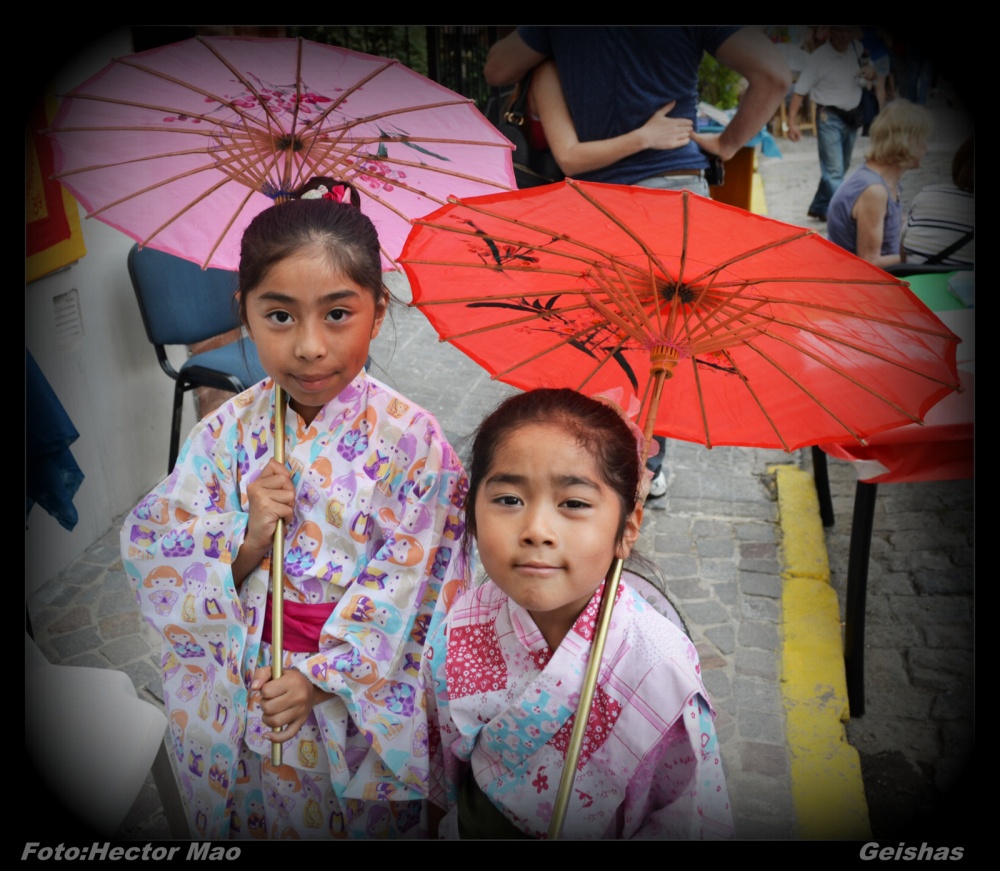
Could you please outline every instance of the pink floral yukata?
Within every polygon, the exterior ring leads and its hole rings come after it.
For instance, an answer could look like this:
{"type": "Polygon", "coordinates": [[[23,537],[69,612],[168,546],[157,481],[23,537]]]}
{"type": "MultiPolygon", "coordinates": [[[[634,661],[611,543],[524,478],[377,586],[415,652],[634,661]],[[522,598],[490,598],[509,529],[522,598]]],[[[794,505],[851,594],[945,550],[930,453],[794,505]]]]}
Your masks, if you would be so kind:
{"type": "Polygon", "coordinates": [[[461,547],[466,481],[460,463],[432,416],[363,372],[307,426],[290,407],[286,417],[286,458],[297,492],[294,519],[287,524],[285,566],[285,668],[296,668],[335,697],[316,706],[300,732],[283,746],[283,766],[272,767],[257,697],[247,698],[254,668],[270,662],[267,558],[236,591],[230,566],[247,530],[248,487],[273,454],[271,380],[242,393],[194,429],[172,474],[130,512],[122,531],[122,557],[143,615],[163,638],[162,673],[175,767],[193,838],[360,837],[418,836],[426,832],[422,809],[428,786],[427,724],[420,669],[424,641],[466,582],[461,547]]]}
{"type": "MultiPolygon", "coordinates": [[[[431,801],[448,811],[439,830],[442,837],[458,837],[458,794],[462,779],[470,769],[479,788],[512,824],[530,836],[545,839],[556,797],[604,584],[553,653],[529,614],[489,581],[463,595],[428,641],[424,662],[431,726],[431,801]]],[[[695,648],[686,635],[622,583],[562,834],[567,839],[677,838],[690,839],[731,837],[733,824],[715,730],[695,648]]]]}

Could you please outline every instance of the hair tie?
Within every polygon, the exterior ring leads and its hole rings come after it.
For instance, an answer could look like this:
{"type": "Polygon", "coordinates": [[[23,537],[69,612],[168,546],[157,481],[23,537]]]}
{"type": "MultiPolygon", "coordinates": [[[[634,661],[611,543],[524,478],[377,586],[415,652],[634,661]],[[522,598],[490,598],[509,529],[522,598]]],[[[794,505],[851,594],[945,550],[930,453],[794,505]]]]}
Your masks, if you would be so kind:
{"type": "Polygon", "coordinates": [[[322,184],[301,194],[300,199],[325,199],[332,200],[339,203],[349,203],[351,196],[350,189],[344,185],[337,185],[329,189],[322,184]]]}

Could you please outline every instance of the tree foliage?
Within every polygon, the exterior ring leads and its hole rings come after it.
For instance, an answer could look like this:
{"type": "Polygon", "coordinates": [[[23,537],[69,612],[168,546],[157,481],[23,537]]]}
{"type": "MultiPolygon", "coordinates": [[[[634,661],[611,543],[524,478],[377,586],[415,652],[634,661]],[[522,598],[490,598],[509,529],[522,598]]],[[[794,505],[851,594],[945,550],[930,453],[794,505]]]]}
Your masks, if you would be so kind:
{"type": "Polygon", "coordinates": [[[723,109],[731,109],[737,106],[742,84],[742,78],[739,73],[720,63],[710,55],[705,53],[702,58],[699,68],[698,79],[698,91],[700,100],[723,109]]]}
{"type": "Polygon", "coordinates": [[[357,26],[343,25],[328,25],[324,26],[288,26],[289,35],[382,57],[396,59],[423,75],[428,75],[427,39],[425,26],[396,26],[374,25],[357,26]]]}

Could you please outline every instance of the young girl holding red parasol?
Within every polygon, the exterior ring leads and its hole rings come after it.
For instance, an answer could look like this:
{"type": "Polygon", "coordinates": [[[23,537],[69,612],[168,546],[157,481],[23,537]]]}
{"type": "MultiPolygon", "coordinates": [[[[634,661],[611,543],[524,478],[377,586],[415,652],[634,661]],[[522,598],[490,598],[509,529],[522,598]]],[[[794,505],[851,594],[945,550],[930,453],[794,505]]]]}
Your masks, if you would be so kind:
{"type": "Polygon", "coordinates": [[[426,716],[418,665],[427,633],[434,630],[467,575],[461,548],[465,476],[433,416],[366,373],[365,362],[390,300],[381,278],[379,239],[371,222],[348,198],[352,190],[313,180],[299,198],[261,212],[244,232],[239,273],[240,312],[270,379],[239,395],[194,429],[172,473],[128,515],[122,533],[123,561],[144,616],[163,637],[163,694],[175,725],[172,759],[194,837],[401,837],[422,835],[428,772],[426,716]],[[272,540],[279,521],[285,525],[283,645],[280,677],[272,675],[272,604],[268,588],[272,540]],[[276,436],[273,431],[275,383],[289,396],[286,427],[276,436]],[[287,463],[275,461],[276,437],[286,444],[287,463]],[[179,589],[149,582],[168,571],[179,589]],[[279,761],[271,742],[284,749],[279,761]]]}
{"type": "MultiPolygon", "coordinates": [[[[428,641],[423,662],[431,729],[431,814],[444,838],[539,838],[547,837],[608,569],[615,557],[627,558],[637,538],[642,517],[642,436],[610,405],[568,389],[540,389],[512,396],[482,422],[473,445],[466,519],[488,580],[461,597],[428,641]]],[[[693,839],[731,836],[734,827],[710,708],[694,646],[682,631],[622,582],[565,820],[565,838],[624,839],[639,837],[693,839]]]]}

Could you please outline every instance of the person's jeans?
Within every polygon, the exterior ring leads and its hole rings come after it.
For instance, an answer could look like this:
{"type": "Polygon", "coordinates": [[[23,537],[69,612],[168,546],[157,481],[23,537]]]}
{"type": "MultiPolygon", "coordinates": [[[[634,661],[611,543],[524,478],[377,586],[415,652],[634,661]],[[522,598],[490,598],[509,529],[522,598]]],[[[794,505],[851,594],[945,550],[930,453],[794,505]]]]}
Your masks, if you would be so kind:
{"type": "Polygon", "coordinates": [[[633,185],[649,188],[665,190],[688,190],[696,194],[708,198],[710,194],[709,184],[704,178],[693,175],[684,175],[682,176],[655,176],[637,181],[633,185]]]}
{"type": "Polygon", "coordinates": [[[820,108],[817,114],[817,137],[821,175],[819,186],[809,208],[809,212],[825,218],[830,201],[842,182],[851,162],[854,146],[859,130],[849,126],[839,116],[825,108],[820,108]]]}
{"type": "Polygon", "coordinates": [[[658,446],[657,454],[648,458],[646,462],[646,468],[650,470],[654,476],[660,472],[664,460],[664,456],[666,449],[666,440],[664,436],[654,435],[653,439],[658,446]]]}

